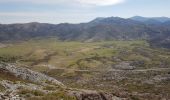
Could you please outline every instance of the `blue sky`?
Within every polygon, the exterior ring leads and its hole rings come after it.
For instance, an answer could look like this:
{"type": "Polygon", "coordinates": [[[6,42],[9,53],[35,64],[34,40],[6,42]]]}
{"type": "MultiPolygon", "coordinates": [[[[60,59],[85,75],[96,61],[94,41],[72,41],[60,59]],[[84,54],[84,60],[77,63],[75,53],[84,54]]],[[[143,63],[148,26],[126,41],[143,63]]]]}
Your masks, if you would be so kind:
{"type": "Polygon", "coordinates": [[[104,17],[117,16],[121,17],[126,18],[138,15],[140,16],[149,17],[159,17],[161,16],[170,17],[170,0],[0,0],[0,23],[22,23],[33,22],[52,23],[56,24],[65,22],[74,23],[87,22],[97,17],[104,17]]]}

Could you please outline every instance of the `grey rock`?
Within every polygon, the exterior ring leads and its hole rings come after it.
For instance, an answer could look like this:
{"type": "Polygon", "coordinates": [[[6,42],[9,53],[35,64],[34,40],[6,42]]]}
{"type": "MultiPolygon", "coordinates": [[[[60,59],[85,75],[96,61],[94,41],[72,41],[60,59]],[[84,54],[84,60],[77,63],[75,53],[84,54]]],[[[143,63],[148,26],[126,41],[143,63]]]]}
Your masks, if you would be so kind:
{"type": "Polygon", "coordinates": [[[127,99],[117,97],[107,93],[94,91],[88,90],[79,90],[77,91],[70,91],[69,93],[70,95],[74,95],[77,99],[78,100],[125,100],[127,99]]]}
{"type": "Polygon", "coordinates": [[[130,63],[131,62],[123,62],[119,63],[119,64],[114,66],[113,68],[123,70],[131,70],[135,69],[135,66],[131,66],[130,63]]]}
{"type": "Polygon", "coordinates": [[[64,87],[64,85],[60,82],[54,78],[48,76],[38,72],[36,72],[26,68],[16,67],[16,65],[12,64],[0,64],[0,69],[8,72],[16,76],[17,77],[18,77],[24,80],[29,80],[29,81],[41,84],[45,84],[46,82],[62,86],[64,87]]]}

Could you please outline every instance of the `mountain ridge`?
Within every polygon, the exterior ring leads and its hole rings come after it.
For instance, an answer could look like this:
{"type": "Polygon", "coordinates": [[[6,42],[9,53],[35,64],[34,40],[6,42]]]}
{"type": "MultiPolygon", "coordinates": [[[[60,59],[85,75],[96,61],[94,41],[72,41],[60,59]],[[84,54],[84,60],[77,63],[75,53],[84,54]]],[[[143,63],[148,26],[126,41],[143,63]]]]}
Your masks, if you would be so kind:
{"type": "MultiPolygon", "coordinates": [[[[90,42],[95,41],[118,40],[134,40],[138,39],[153,40],[157,38],[158,37],[165,37],[162,39],[169,39],[170,27],[170,18],[164,17],[155,17],[149,18],[141,17],[139,18],[144,18],[148,20],[142,21],[134,19],[136,17],[126,18],[128,19],[117,17],[110,17],[104,18],[100,17],[86,23],[74,24],[67,23],[55,24],[43,23],[33,22],[29,23],[13,24],[0,24],[0,41],[6,41],[11,40],[9,41],[16,40],[22,40],[40,37],[46,38],[49,37],[55,37],[62,41],[86,41],[90,42]],[[160,20],[162,21],[164,22],[160,22],[160,20]]],[[[163,40],[159,40],[157,41],[161,41],[163,40]]]]}
{"type": "Polygon", "coordinates": [[[164,23],[162,22],[170,21],[170,18],[166,17],[144,17],[138,16],[134,16],[130,18],[130,19],[143,22],[150,20],[153,20],[158,21],[164,23]]]}

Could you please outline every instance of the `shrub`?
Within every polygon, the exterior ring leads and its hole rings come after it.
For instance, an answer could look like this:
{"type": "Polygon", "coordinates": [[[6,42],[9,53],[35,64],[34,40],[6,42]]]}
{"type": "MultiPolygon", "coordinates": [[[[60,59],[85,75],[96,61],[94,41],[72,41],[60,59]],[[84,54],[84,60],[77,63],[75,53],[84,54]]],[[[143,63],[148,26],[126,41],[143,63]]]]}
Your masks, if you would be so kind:
{"type": "Polygon", "coordinates": [[[0,92],[4,91],[5,89],[5,87],[1,85],[0,86],[0,92]]]}
{"type": "Polygon", "coordinates": [[[21,89],[19,92],[19,94],[24,95],[31,94],[35,96],[43,96],[44,94],[42,91],[38,90],[33,90],[25,89],[21,89]]]}
{"type": "Polygon", "coordinates": [[[66,95],[68,94],[63,91],[59,91],[59,92],[50,93],[40,97],[32,97],[27,100],[76,100],[76,98],[72,96],[66,95]]]}

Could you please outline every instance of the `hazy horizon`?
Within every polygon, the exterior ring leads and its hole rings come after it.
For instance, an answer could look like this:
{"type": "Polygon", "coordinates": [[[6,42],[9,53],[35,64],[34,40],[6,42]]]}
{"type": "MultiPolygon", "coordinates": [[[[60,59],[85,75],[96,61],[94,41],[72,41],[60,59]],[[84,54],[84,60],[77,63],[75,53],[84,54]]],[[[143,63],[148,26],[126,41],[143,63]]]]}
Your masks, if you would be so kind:
{"type": "Polygon", "coordinates": [[[148,17],[136,15],[135,16],[127,17],[113,16],[100,17],[100,16],[92,19],[80,22],[74,22],[76,23],[72,22],[62,22],[58,23],[48,22],[43,22],[35,21],[21,22],[13,22],[9,23],[11,22],[7,23],[1,23],[0,21],[0,24],[20,24],[33,23],[41,23],[54,24],[62,24],[66,23],[71,24],[76,24],[87,23],[96,19],[97,18],[103,18],[116,17],[122,18],[126,19],[138,16],[140,17],[149,18],[160,18],[161,17],[170,18],[170,17],[164,16],[158,16],[154,17],[156,16],[150,17],[148,17]]]}
{"type": "Polygon", "coordinates": [[[170,0],[163,0],[165,1],[159,0],[101,0],[50,0],[4,0],[6,1],[0,0],[0,23],[4,24],[19,23],[37,22],[44,23],[50,23],[54,24],[65,23],[78,23],[87,22],[94,19],[98,17],[107,17],[116,16],[124,18],[128,18],[133,16],[154,17],[160,17],[164,16],[166,17],[170,17],[170,10],[169,8],[170,0]]]}

